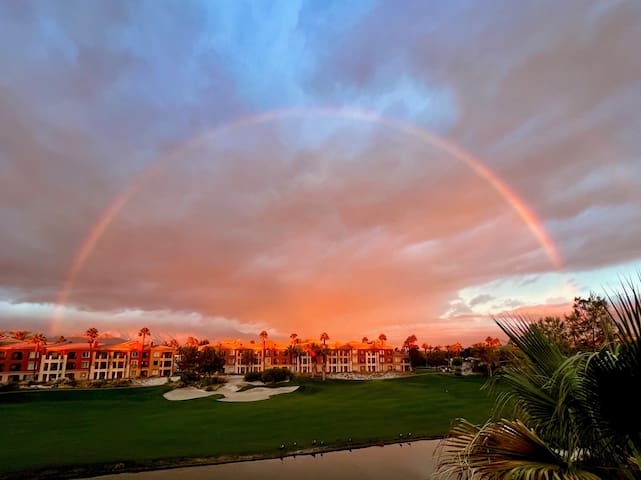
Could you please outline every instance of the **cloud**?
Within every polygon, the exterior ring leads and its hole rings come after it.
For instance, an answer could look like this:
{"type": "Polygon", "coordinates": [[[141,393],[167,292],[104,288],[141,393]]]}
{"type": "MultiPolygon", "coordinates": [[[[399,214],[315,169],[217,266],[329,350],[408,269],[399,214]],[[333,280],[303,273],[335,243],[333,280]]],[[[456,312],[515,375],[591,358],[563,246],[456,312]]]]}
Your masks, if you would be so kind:
{"type": "Polygon", "coordinates": [[[469,301],[469,306],[472,307],[479,305],[481,305],[489,302],[495,299],[496,298],[492,295],[488,294],[483,294],[475,297],[469,301]]]}
{"type": "Polygon", "coordinates": [[[201,336],[242,336],[268,328],[275,335],[328,333],[342,339],[383,332],[401,342],[414,327],[419,337],[473,338],[496,327],[475,309],[509,310],[569,296],[541,285],[553,266],[515,209],[465,164],[415,136],[380,124],[337,115],[273,116],[261,123],[253,115],[269,108],[348,105],[403,119],[433,130],[477,155],[523,198],[538,215],[562,254],[568,276],[640,259],[638,210],[641,206],[641,121],[641,67],[636,59],[641,9],[632,1],[585,8],[572,3],[468,4],[409,2],[401,9],[391,3],[284,3],[270,8],[238,3],[172,5],[70,2],[59,8],[33,2],[0,4],[0,42],[21,46],[21,56],[6,48],[0,55],[5,73],[0,82],[0,298],[5,305],[0,325],[9,325],[13,318],[46,325],[40,305],[53,305],[89,232],[122,191],[137,178],[132,196],[115,216],[73,279],[60,330],[81,328],[82,319],[125,330],[143,321],[159,331],[180,332],[187,328],[201,336]]]}

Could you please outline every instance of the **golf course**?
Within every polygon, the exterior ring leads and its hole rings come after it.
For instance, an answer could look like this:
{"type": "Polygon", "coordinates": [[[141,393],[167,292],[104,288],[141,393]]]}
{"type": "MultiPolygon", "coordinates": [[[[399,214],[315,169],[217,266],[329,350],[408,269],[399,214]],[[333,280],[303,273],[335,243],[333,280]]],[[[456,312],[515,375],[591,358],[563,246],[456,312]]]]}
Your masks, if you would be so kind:
{"type": "Polygon", "coordinates": [[[295,392],[256,402],[236,403],[219,402],[216,395],[187,401],[169,401],[162,396],[169,390],[169,386],[115,389],[30,391],[0,394],[4,436],[0,436],[0,478],[34,478],[43,477],[68,478],[117,472],[270,457],[321,450],[331,450],[375,444],[439,437],[445,434],[455,418],[464,417],[473,422],[483,422],[488,418],[493,402],[486,390],[479,390],[485,380],[477,377],[461,377],[433,373],[380,381],[350,381],[297,378],[288,384],[300,386],[295,392]]]}

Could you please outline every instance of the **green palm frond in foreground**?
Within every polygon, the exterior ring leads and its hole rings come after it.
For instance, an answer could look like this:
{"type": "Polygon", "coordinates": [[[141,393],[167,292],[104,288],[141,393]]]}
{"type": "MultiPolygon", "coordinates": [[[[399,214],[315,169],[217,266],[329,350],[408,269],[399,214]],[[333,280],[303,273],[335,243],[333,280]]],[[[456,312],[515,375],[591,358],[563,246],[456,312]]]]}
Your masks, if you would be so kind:
{"type": "Polygon", "coordinates": [[[579,480],[641,478],[641,394],[638,387],[641,376],[641,297],[638,287],[630,282],[622,286],[621,293],[611,296],[612,318],[617,333],[615,341],[596,352],[583,352],[567,357],[538,327],[522,318],[497,320],[498,324],[523,354],[523,361],[505,368],[500,378],[503,389],[497,400],[494,417],[483,426],[475,426],[464,420],[457,421],[439,447],[437,474],[438,478],[479,479],[560,479],[579,480]]]}

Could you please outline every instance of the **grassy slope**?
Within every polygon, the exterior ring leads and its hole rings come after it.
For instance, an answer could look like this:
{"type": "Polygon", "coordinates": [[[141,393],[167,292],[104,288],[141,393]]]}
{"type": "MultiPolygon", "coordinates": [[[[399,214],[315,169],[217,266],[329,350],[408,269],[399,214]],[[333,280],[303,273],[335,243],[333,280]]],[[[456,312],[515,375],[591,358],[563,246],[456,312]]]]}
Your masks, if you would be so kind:
{"type": "Polygon", "coordinates": [[[434,374],[397,380],[361,382],[300,380],[302,391],[275,397],[267,401],[244,403],[224,403],[208,398],[179,402],[166,401],[161,395],[165,387],[116,390],[34,392],[0,395],[0,411],[2,415],[1,456],[0,473],[70,465],[142,461],[154,459],[278,452],[282,443],[291,448],[295,440],[299,448],[312,447],[312,439],[323,440],[327,446],[344,444],[349,436],[355,444],[397,439],[400,432],[412,432],[414,438],[444,435],[454,417],[462,416],[479,423],[488,417],[492,402],[479,388],[484,381],[477,378],[457,378],[434,374]]]}

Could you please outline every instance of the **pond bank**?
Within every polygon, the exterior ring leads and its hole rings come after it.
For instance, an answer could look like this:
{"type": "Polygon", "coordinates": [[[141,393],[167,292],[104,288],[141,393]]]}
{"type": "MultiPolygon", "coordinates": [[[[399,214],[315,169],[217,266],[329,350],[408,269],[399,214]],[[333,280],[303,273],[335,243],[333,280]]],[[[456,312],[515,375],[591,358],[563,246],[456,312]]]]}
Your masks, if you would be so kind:
{"type": "MultiPolygon", "coordinates": [[[[0,472],[0,479],[28,480],[45,478],[55,480],[87,478],[107,479],[147,478],[151,480],[157,478],[174,478],[176,469],[192,470],[198,467],[211,467],[232,464],[242,464],[269,461],[281,462],[288,459],[315,458],[330,454],[342,453],[346,454],[369,450],[373,450],[380,454],[379,447],[404,447],[411,448],[416,445],[429,443],[432,453],[439,440],[427,437],[415,438],[410,441],[379,441],[356,444],[349,444],[338,446],[321,446],[296,450],[247,455],[228,455],[205,457],[160,459],[137,462],[131,461],[70,467],[50,468],[35,471],[13,472],[8,477],[0,472]],[[148,477],[154,473],[158,475],[148,477]]],[[[372,457],[377,458],[378,454],[372,457]]]]}

